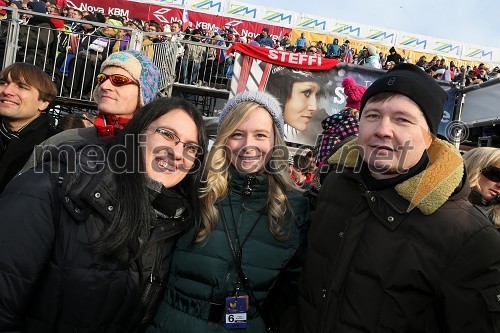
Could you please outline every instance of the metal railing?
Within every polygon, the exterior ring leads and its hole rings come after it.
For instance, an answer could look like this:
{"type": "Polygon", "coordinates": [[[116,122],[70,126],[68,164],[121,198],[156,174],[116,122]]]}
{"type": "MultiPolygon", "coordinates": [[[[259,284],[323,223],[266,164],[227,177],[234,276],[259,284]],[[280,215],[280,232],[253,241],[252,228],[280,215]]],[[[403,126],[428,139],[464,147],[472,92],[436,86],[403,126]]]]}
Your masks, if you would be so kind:
{"type": "Polygon", "coordinates": [[[204,89],[229,90],[232,62],[232,58],[225,55],[227,48],[223,41],[216,41],[206,38],[201,42],[190,41],[187,36],[164,32],[152,33],[126,27],[109,26],[105,24],[3,7],[8,13],[8,19],[0,20],[0,57],[3,68],[17,61],[30,63],[39,67],[51,76],[58,89],[57,97],[75,103],[85,104],[93,100],[92,92],[96,85],[95,79],[100,70],[100,66],[109,54],[121,48],[138,50],[148,56],[160,70],[159,95],[170,96],[174,86],[204,89]],[[58,30],[47,24],[26,24],[25,19],[26,15],[41,17],[47,22],[51,19],[64,20],[66,26],[87,24],[93,26],[87,31],[58,30]],[[122,30],[127,37],[116,38],[103,36],[99,31],[109,27],[122,30]]]}

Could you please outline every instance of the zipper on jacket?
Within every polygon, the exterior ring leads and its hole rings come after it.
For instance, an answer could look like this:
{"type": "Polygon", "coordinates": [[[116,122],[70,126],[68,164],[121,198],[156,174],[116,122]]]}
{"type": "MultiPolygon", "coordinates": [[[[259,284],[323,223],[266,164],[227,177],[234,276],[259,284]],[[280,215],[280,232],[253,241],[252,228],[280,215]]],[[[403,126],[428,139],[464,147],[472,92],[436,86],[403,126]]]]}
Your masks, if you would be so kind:
{"type": "Polygon", "coordinates": [[[254,181],[255,177],[254,175],[248,175],[246,181],[245,187],[243,191],[244,196],[249,197],[247,196],[251,196],[252,192],[252,190],[251,186],[254,181]]]}

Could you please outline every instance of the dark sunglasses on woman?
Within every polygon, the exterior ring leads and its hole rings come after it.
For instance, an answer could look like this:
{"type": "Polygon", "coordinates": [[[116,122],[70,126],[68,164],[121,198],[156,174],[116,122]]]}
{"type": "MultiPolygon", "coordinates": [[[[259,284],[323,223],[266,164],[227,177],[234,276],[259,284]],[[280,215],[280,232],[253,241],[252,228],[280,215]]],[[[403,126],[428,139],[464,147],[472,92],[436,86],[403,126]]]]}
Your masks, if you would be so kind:
{"type": "Polygon", "coordinates": [[[139,86],[138,82],[124,75],[118,74],[107,74],[101,73],[97,75],[97,82],[102,85],[105,81],[109,79],[112,85],[115,86],[122,86],[130,84],[133,84],[139,86]]]}
{"type": "Polygon", "coordinates": [[[490,180],[490,181],[495,182],[500,182],[500,168],[494,167],[495,166],[490,166],[481,170],[482,175],[490,180]]]}

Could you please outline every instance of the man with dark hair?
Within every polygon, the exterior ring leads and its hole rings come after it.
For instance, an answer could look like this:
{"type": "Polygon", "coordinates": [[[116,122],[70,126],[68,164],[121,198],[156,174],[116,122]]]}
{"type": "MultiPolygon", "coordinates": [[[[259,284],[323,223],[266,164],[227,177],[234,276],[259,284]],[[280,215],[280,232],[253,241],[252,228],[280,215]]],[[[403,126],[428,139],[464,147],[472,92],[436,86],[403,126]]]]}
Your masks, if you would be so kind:
{"type": "Polygon", "coordinates": [[[262,30],[262,32],[257,36],[256,36],[254,40],[260,44],[261,40],[265,38],[268,38],[269,34],[269,29],[268,27],[264,27],[262,30]]]}
{"type": "Polygon", "coordinates": [[[39,68],[25,63],[16,63],[5,68],[0,74],[0,194],[7,184],[21,169],[30,157],[34,147],[55,133],[49,125],[48,115],[45,111],[56,96],[56,89],[50,77],[39,68]]]}
{"type": "Polygon", "coordinates": [[[465,176],[463,161],[459,152],[453,145],[436,137],[447,95],[437,82],[415,65],[403,63],[388,71],[368,87],[361,100],[358,138],[347,143],[328,160],[334,169],[322,184],[308,238],[308,247],[299,287],[299,331],[305,333],[340,332],[499,332],[500,310],[500,234],[486,216],[468,202],[470,188],[465,176]]]}

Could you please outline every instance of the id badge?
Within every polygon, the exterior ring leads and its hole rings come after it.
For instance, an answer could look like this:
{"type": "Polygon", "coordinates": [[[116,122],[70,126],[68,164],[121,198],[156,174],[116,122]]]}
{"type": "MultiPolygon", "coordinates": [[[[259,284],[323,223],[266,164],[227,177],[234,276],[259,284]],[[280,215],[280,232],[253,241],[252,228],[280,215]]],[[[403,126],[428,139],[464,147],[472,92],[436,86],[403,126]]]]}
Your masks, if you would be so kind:
{"type": "Polygon", "coordinates": [[[226,298],[225,318],[225,329],[247,329],[247,313],[249,305],[249,299],[247,295],[243,296],[235,296],[226,298]]]}

